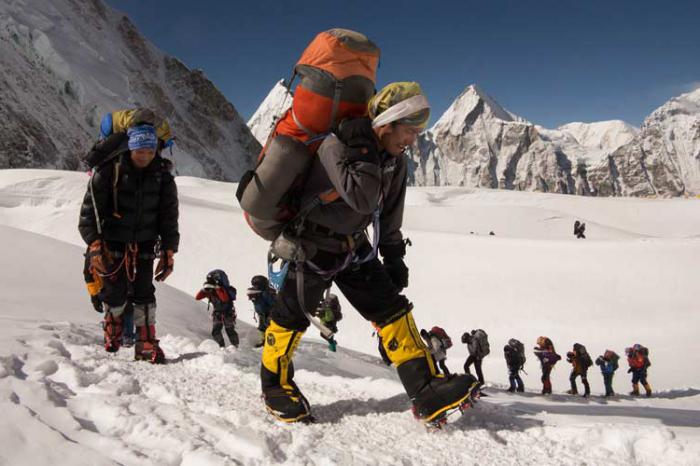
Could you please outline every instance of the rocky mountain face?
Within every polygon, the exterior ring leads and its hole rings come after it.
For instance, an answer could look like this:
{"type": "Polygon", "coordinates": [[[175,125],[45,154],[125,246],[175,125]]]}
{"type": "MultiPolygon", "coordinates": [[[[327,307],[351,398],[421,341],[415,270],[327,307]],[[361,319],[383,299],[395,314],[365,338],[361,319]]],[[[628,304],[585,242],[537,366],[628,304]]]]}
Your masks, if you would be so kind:
{"type": "Polygon", "coordinates": [[[417,145],[409,154],[412,163],[411,184],[427,186],[459,186],[522,190],[587,195],[596,194],[588,179],[588,170],[605,156],[636,136],[634,128],[622,122],[575,123],[553,130],[542,128],[506,110],[477,86],[472,85],[466,88],[434,125],[420,137],[417,145]]]}
{"type": "Polygon", "coordinates": [[[700,89],[672,99],[651,114],[640,129],[618,120],[589,123],[571,123],[553,130],[534,125],[504,109],[476,86],[469,86],[431,128],[421,135],[417,145],[409,154],[412,164],[411,183],[415,185],[438,186],[443,185],[523,190],[585,195],[618,196],[658,196],[669,197],[700,194],[700,89]]]}
{"type": "Polygon", "coordinates": [[[79,156],[87,151],[96,139],[101,116],[111,111],[138,106],[148,107],[169,120],[176,138],[173,154],[177,173],[230,181],[237,180],[254,162],[260,146],[234,107],[201,71],[190,69],[180,61],[163,53],[144,38],[127,17],[104,4],[101,0],[3,0],[0,4],[0,117],[0,168],[44,168],[77,169],[79,156]]]}
{"type": "Polygon", "coordinates": [[[600,195],[645,196],[664,196],[697,195],[700,191],[700,88],[696,90],[671,99],[646,118],[637,136],[629,143],[624,145],[605,158],[600,165],[591,170],[590,179],[600,195]]]}

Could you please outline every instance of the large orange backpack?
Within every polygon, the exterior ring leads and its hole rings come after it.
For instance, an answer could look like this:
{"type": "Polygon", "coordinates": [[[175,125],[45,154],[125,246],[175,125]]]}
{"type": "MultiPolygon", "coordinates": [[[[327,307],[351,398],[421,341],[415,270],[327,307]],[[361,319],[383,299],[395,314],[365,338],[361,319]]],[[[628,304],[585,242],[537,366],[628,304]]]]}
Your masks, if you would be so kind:
{"type": "MultiPolygon", "coordinates": [[[[305,50],[294,68],[294,74],[289,85],[290,91],[294,80],[298,76],[300,80],[294,92],[292,107],[281,117],[271,132],[260,154],[256,168],[243,175],[237,191],[237,196],[248,223],[257,234],[271,242],[279,235],[286,224],[298,216],[305,207],[300,205],[299,193],[305,183],[306,175],[318,148],[325,137],[332,132],[341,120],[348,117],[359,117],[367,115],[367,104],[374,92],[380,52],[377,46],[361,33],[343,29],[333,29],[318,34],[305,50]]],[[[326,203],[338,199],[338,194],[334,192],[319,193],[318,201],[326,203]]]]}

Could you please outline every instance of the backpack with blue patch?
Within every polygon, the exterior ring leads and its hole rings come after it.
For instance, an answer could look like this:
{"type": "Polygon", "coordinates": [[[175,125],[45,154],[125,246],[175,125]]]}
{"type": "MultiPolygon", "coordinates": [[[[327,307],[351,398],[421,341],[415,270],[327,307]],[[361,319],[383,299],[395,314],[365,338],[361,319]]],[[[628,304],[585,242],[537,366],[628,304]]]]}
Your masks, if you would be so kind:
{"type": "Polygon", "coordinates": [[[120,153],[128,149],[128,140],[126,134],[128,128],[141,124],[148,124],[155,127],[158,140],[157,154],[165,148],[171,148],[174,142],[174,137],[167,121],[156,116],[154,112],[145,108],[135,108],[137,109],[121,110],[106,114],[101,120],[100,127],[99,142],[80,160],[90,169],[98,168],[112,160],[120,153]]]}
{"type": "Polygon", "coordinates": [[[619,359],[620,357],[614,351],[610,350],[606,350],[603,356],[605,360],[609,361],[614,372],[615,371],[619,368],[619,359]]]}

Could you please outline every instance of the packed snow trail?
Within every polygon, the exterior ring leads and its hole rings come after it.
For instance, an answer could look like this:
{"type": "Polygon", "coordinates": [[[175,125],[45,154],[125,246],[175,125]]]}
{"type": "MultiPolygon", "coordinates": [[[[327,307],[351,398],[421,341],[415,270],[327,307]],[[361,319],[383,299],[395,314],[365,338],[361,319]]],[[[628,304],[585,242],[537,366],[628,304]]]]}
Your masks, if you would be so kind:
{"type": "Polygon", "coordinates": [[[317,423],[309,425],[281,425],[265,414],[259,398],[259,351],[246,343],[255,329],[241,322],[242,347],[221,349],[208,337],[209,323],[202,304],[168,286],[159,285],[159,333],[169,363],[163,366],[133,361],[130,348],[111,355],[103,351],[98,316],[90,307],[80,279],[81,248],[13,228],[0,227],[0,252],[12,267],[0,267],[0,412],[0,464],[25,465],[45,464],[208,465],[233,464],[519,464],[545,465],[554,464],[697,464],[700,459],[700,394],[696,389],[671,392],[654,399],[584,400],[557,395],[547,400],[532,393],[511,396],[496,386],[476,408],[433,435],[411,416],[410,405],[394,372],[375,357],[343,349],[329,354],[325,345],[304,339],[296,355],[297,381],[312,404],[317,423]]]}
{"type": "MultiPolygon", "coordinates": [[[[495,389],[486,401],[436,434],[430,434],[412,417],[402,388],[387,369],[383,377],[325,375],[309,370],[298,370],[297,381],[313,404],[317,423],[310,425],[280,425],[264,413],[259,397],[258,352],[246,347],[221,349],[210,339],[197,345],[187,338],[168,335],[161,342],[170,362],[160,367],[132,361],[129,349],[110,356],[100,348],[97,326],[57,322],[38,325],[22,343],[24,352],[3,359],[4,374],[0,374],[0,406],[4,414],[0,427],[2,445],[1,464],[174,464],[539,464],[698,464],[697,435],[690,439],[679,438],[676,430],[696,430],[700,427],[697,392],[692,397],[696,409],[665,408],[672,400],[627,400],[584,402],[561,396],[547,401],[530,393],[514,396],[495,389]]],[[[297,358],[300,362],[324,358],[324,347],[306,342],[297,358]]],[[[328,359],[326,369],[342,368],[345,361],[355,362],[351,353],[340,353],[328,359]]]]}

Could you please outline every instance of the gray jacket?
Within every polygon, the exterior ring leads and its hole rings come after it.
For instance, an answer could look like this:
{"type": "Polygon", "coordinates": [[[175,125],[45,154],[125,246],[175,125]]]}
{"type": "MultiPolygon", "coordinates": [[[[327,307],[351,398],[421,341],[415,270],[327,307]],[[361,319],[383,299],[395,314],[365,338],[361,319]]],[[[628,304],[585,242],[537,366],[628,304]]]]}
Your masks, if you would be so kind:
{"type": "Polygon", "coordinates": [[[348,250],[348,242],[339,239],[338,235],[354,235],[355,247],[368,240],[362,232],[372,223],[374,212],[380,208],[380,246],[401,242],[403,238],[400,230],[402,225],[407,179],[407,162],[404,155],[394,157],[387,153],[382,153],[380,166],[360,156],[349,161],[348,155],[357,156],[360,149],[347,147],[334,135],[329,135],[318,149],[318,156],[313,160],[302,195],[302,206],[321,193],[334,189],[341,196],[335,201],[317,206],[308,215],[306,219],[309,226],[302,235],[321,249],[332,251],[348,250]],[[320,226],[324,233],[319,233],[313,226],[320,226]]]}
{"type": "Polygon", "coordinates": [[[427,338],[425,336],[423,337],[428,347],[431,354],[437,362],[441,361],[446,359],[446,352],[441,341],[437,336],[432,335],[427,338]]]}

